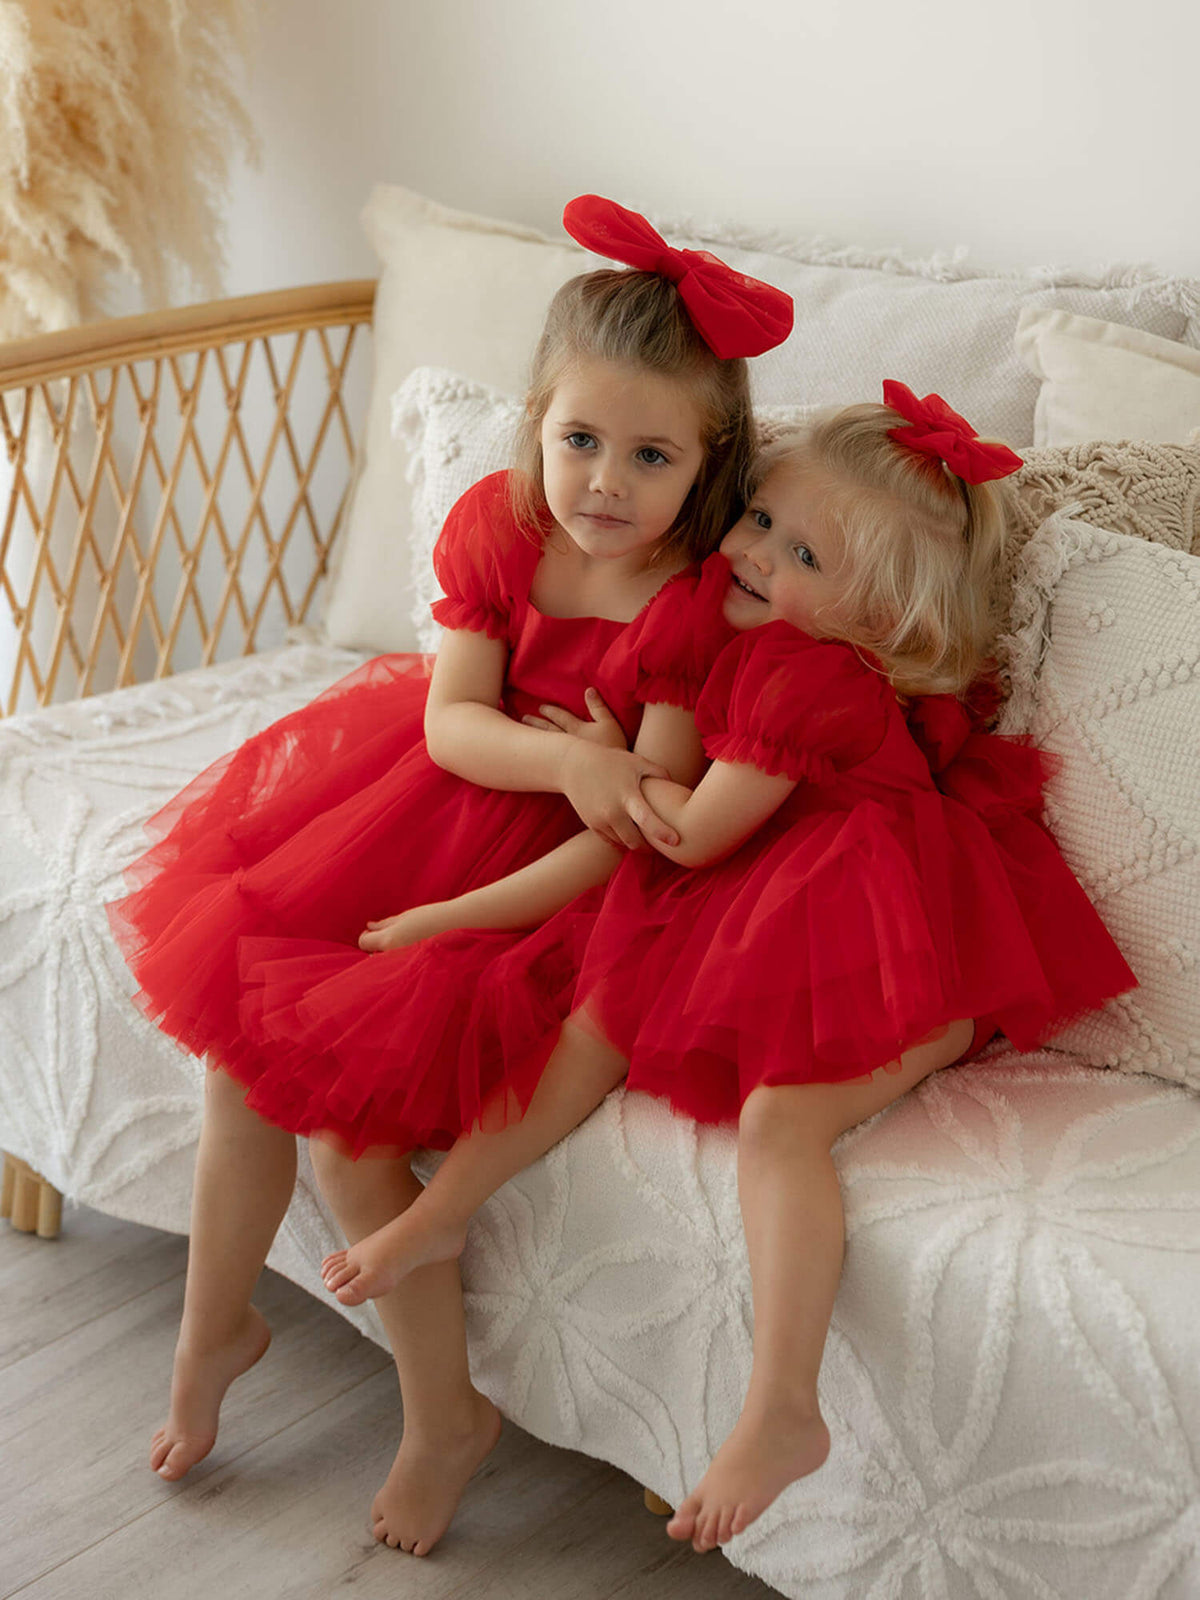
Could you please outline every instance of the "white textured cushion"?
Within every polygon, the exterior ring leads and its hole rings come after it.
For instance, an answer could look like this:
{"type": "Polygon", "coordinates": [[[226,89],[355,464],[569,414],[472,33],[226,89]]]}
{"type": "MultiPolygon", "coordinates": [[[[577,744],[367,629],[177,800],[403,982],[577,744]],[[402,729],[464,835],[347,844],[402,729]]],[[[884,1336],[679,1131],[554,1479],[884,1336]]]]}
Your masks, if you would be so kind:
{"type": "MultiPolygon", "coordinates": [[[[514,436],[522,413],[522,401],[454,373],[432,367],[415,370],[393,396],[393,431],[405,448],[412,495],[411,565],[409,582],[412,599],[411,621],[417,649],[435,652],[441,631],[430,615],[430,604],[441,595],[433,568],[432,552],[448,512],[459,497],[481,477],[504,468],[512,461],[514,436]]],[[[766,407],[756,417],[762,437],[774,437],[787,428],[799,426],[818,408],[766,407]]]]}
{"type": "Polygon", "coordinates": [[[430,605],[442,595],[432,564],[433,549],[449,510],[465,491],[484,476],[507,467],[513,459],[513,442],[522,411],[521,400],[442,369],[422,368],[413,372],[392,398],[394,437],[405,447],[412,498],[412,525],[409,578],[412,599],[411,622],[419,650],[436,651],[441,630],[430,615],[430,605]]]}
{"type": "Polygon", "coordinates": [[[1028,307],[1020,314],[1015,347],[1029,369],[1041,382],[1035,412],[1034,442],[1038,446],[1070,445],[1095,440],[1140,440],[1184,444],[1200,425],[1200,350],[1133,328],[1059,310],[1028,307]]]}
{"type": "Polygon", "coordinates": [[[1096,1064],[1156,1074],[1200,1087],[1200,557],[1095,527],[1063,513],[1054,514],[1027,545],[1019,562],[1008,651],[1014,689],[1002,724],[1006,731],[1026,731],[1062,764],[1047,789],[1047,819],[1068,861],[1139,978],[1140,987],[1069,1027],[1053,1043],[1096,1064]]]}
{"type": "MultiPolygon", "coordinates": [[[[736,268],[785,288],[796,299],[796,327],[785,345],[750,364],[755,406],[840,404],[878,398],[883,377],[899,377],[920,392],[940,391],[984,433],[1020,446],[1032,441],[1038,384],[1015,352],[1013,334],[1023,305],[1048,306],[1136,326],[1166,338],[1200,344],[1200,325],[1188,319],[1197,286],[1137,271],[1105,278],[1051,272],[988,274],[945,257],[922,261],[808,241],[762,240],[718,227],[659,224],[675,242],[713,250],[736,268]]],[[[511,394],[523,394],[526,370],[550,297],[565,279],[601,263],[564,239],[551,240],[533,230],[453,211],[402,188],[377,186],[362,219],[383,264],[375,313],[375,370],[360,473],[325,618],[330,635],[339,644],[378,649],[412,648],[405,548],[411,527],[403,450],[389,443],[391,396],[413,367],[426,364],[447,368],[511,394]]]]}

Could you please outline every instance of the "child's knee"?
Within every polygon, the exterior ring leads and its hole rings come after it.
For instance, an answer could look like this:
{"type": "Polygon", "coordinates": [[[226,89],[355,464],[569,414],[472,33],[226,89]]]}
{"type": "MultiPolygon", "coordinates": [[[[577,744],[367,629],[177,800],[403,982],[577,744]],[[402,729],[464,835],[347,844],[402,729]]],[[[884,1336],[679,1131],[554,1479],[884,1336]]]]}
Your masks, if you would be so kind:
{"type": "Polygon", "coordinates": [[[598,1023],[585,1006],[571,1015],[564,1024],[560,1038],[560,1051],[569,1052],[570,1059],[614,1088],[623,1081],[628,1072],[628,1060],[608,1039],[598,1023]]]}
{"type": "Polygon", "coordinates": [[[743,1148],[764,1153],[792,1150],[812,1145],[832,1142],[823,1127],[823,1119],[820,1115],[820,1085],[758,1085],[747,1097],[742,1106],[738,1123],[739,1145],[743,1148]]]}
{"type": "Polygon", "coordinates": [[[352,1159],[326,1140],[314,1138],[310,1142],[310,1157],[319,1188],[336,1210],[339,1201],[381,1196],[396,1203],[397,1209],[403,1209],[420,1190],[420,1184],[406,1160],[363,1158],[352,1159]]]}
{"type": "Polygon", "coordinates": [[[247,1086],[221,1068],[213,1068],[206,1071],[204,1091],[204,1114],[206,1122],[210,1127],[218,1127],[224,1135],[245,1132],[252,1135],[260,1127],[271,1127],[246,1102],[247,1086]]]}
{"type": "Polygon", "coordinates": [[[311,1163],[319,1183],[324,1188],[327,1179],[334,1181],[340,1174],[342,1168],[349,1165],[348,1159],[327,1142],[317,1138],[311,1138],[309,1145],[311,1163]]]}
{"type": "Polygon", "coordinates": [[[324,1139],[312,1138],[309,1144],[311,1162],[319,1186],[326,1197],[331,1199],[344,1193],[360,1189],[370,1181],[367,1163],[355,1161],[324,1139]]]}

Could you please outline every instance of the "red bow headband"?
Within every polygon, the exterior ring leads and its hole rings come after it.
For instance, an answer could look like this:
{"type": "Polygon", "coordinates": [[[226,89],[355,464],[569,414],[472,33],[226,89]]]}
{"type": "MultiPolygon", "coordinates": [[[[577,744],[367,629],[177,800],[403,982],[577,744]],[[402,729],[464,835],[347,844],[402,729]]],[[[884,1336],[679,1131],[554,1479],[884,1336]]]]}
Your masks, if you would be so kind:
{"type": "Polygon", "coordinates": [[[574,239],[596,253],[643,271],[658,273],[674,284],[696,329],[719,359],[757,356],[785,341],[793,326],[793,301],[785,292],[736,271],[707,252],[672,248],[644,217],[600,196],[584,195],[569,202],[563,213],[563,226],[574,239]]]}
{"type": "Polygon", "coordinates": [[[888,436],[905,447],[939,459],[962,479],[973,485],[1007,476],[1023,465],[1022,459],[1004,445],[979,440],[976,431],[939,396],[932,393],[920,400],[904,383],[886,379],[883,384],[884,403],[904,418],[908,426],[889,429],[888,436]]]}

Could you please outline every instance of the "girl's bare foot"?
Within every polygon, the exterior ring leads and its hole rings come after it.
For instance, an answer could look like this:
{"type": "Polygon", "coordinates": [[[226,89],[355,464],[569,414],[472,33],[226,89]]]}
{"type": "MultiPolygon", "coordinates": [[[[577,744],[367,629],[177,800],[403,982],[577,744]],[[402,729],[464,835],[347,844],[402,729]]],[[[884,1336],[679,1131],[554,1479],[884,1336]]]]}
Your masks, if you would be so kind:
{"type": "Polygon", "coordinates": [[[666,1527],[670,1537],[682,1541],[690,1540],[697,1551],[708,1551],[746,1529],[790,1483],[816,1470],[826,1459],[830,1445],[829,1431],[815,1408],[792,1412],[776,1407],[750,1417],[745,1410],[695,1490],[685,1498],[666,1527]]]}
{"type": "Polygon", "coordinates": [[[431,1208],[423,1208],[419,1197],[407,1210],[348,1249],[333,1253],[322,1262],[322,1277],[327,1289],[343,1304],[352,1305],[387,1294],[408,1274],[420,1267],[457,1258],[463,1250],[466,1235],[463,1226],[444,1223],[431,1208]]]}
{"type": "Polygon", "coordinates": [[[181,1335],[176,1348],[171,1388],[170,1411],[166,1425],[153,1436],[150,1457],[150,1467],[168,1482],[180,1479],[211,1450],[216,1440],[220,1405],[230,1384],[262,1358],[270,1342],[270,1332],[262,1315],[253,1307],[249,1307],[243,1325],[231,1340],[216,1346],[200,1346],[181,1335]]]}
{"type": "Polygon", "coordinates": [[[418,1556],[427,1555],[440,1540],[452,1518],[467,1483],[497,1442],[501,1427],[500,1414],[489,1400],[476,1392],[473,1403],[474,1414],[466,1428],[419,1440],[406,1431],[388,1477],[371,1506],[372,1530],[376,1540],[418,1556]]]}

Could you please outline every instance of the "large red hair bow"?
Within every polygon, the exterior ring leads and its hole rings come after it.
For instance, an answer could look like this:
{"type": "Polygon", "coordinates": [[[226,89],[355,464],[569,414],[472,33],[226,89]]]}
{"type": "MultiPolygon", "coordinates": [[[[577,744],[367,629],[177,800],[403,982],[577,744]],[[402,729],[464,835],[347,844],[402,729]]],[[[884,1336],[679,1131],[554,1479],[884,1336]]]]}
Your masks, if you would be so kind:
{"type": "Polygon", "coordinates": [[[562,214],[564,229],[580,243],[596,253],[640,270],[657,273],[674,283],[699,334],[720,359],[760,355],[786,340],[793,326],[793,301],[784,291],[740,273],[707,252],[672,248],[643,216],[600,196],[584,195],[570,201],[562,214]]]}
{"type": "Polygon", "coordinates": [[[886,379],[883,384],[884,403],[903,417],[908,426],[888,429],[888,436],[903,446],[939,459],[968,484],[977,484],[1007,476],[1023,465],[1022,459],[1004,445],[980,441],[975,430],[938,395],[932,393],[920,400],[904,383],[886,379]]]}

